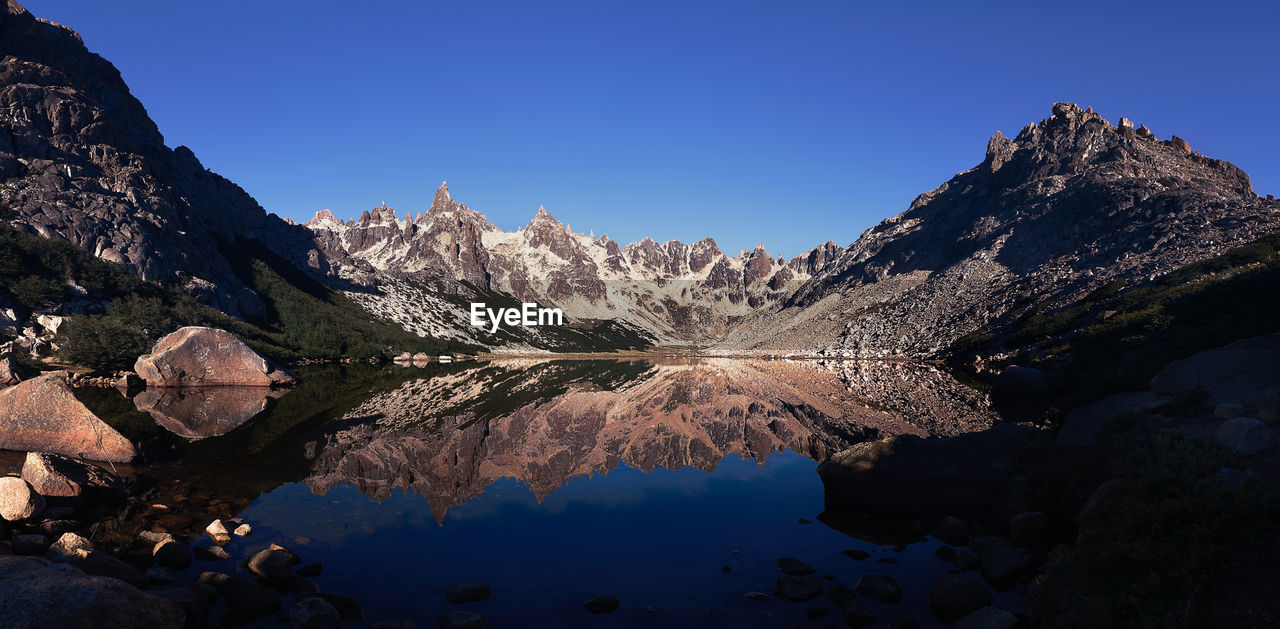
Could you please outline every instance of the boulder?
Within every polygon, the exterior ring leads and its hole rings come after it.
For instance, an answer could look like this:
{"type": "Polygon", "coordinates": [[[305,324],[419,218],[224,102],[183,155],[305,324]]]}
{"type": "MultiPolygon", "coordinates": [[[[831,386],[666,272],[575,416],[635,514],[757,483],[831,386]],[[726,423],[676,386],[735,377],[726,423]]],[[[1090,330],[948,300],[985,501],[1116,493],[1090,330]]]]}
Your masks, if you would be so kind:
{"type": "Polygon", "coordinates": [[[358,602],[354,599],[343,595],[328,593],[308,593],[304,594],[300,594],[298,598],[313,597],[322,598],[331,604],[339,612],[341,620],[346,621],[364,621],[365,617],[362,609],[358,602]]]}
{"type": "Polygon", "coordinates": [[[210,523],[205,529],[207,534],[220,546],[227,544],[231,541],[231,535],[222,519],[217,519],[210,523]]]}
{"type": "Polygon", "coordinates": [[[891,577],[880,575],[869,574],[861,577],[855,586],[855,592],[873,600],[889,604],[896,604],[902,601],[903,591],[901,585],[891,577]]]}
{"type": "Polygon", "coordinates": [[[1237,403],[1223,403],[1214,408],[1214,416],[1221,419],[1230,419],[1242,415],[1245,411],[1245,406],[1237,403]]]}
{"type": "Polygon", "coordinates": [[[94,546],[89,540],[72,532],[68,532],[62,534],[47,550],[45,554],[48,559],[59,562],[66,562],[73,558],[76,550],[93,550],[94,546]]]}
{"type": "Polygon", "coordinates": [[[214,572],[205,572],[200,575],[198,582],[214,587],[230,609],[252,612],[268,612],[273,611],[281,605],[282,595],[278,592],[241,577],[214,572]]]}
{"type": "Polygon", "coordinates": [[[1176,396],[1202,390],[1207,394],[1206,404],[1213,408],[1222,403],[1247,403],[1258,399],[1267,391],[1276,387],[1275,373],[1280,372],[1280,334],[1247,338],[1170,363],[1152,379],[1151,388],[1157,395],[1176,396]]]}
{"type": "Polygon", "coordinates": [[[1018,618],[1011,612],[991,606],[985,606],[963,617],[955,623],[954,628],[959,629],[1011,629],[1018,624],[1018,618]]]}
{"type": "Polygon", "coordinates": [[[848,627],[864,627],[869,626],[875,622],[876,618],[872,612],[859,602],[855,601],[850,601],[841,607],[841,613],[842,619],[848,627]]]}
{"type": "Polygon", "coordinates": [[[993,504],[1005,493],[1011,477],[1015,458],[1034,430],[1028,427],[1011,424],[1000,424],[988,430],[946,438],[925,439],[912,435],[901,435],[878,441],[861,443],[838,453],[817,468],[824,485],[825,500],[827,509],[922,515],[941,515],[979,511],[993,504]]]}
{"type": "Polygon", "coordinates": [[[111,555],[94,550],[76,549],[71,552],[65,562],[79,569],[86,574],[90,575],[115,578],[138,587],[144,587],[147,583],[147,578],[145,574],[133,566],[111,555]]]}
{"type": "Polygon", "coordinates": [[[1224,422],[1215,432],[1215,439],[1224,446],[1245,455],[1251,455],[1271,449],[1275,443],[1269,426],[1265,423],[1256,419],[1244,417],[1235,417],[1224,422]]]}
{"type": "Polygon", "coordinates": [[[111,627],[121,629],[165,629],[182,626],[186,617],[177,603],[147,593],[116,579],[88,575],[41,559],[26,557],[0,557],[0,612],[5,629],[19,629],[55,627],[62,629],[90,629],[98,627],[111,627]]]}
{"type": "Polygon", "coordinates": [[[255,554],[248,562],[248,568],[253,575],[268,581],[278,583],[283,583],[287,581],[293,576],[292,571],[293,567],[299,563],[299,557],[288,551],[269,548],[255,554]]]}
{"type": "Polygon", "coordinates": [[[54,454],[35,452],[28,452],[22,470],[22,478],[28,482],[36,492],[47,497],[77,497],[84,496],[102,499],[114,499],[119,497],[123,490],[123,483],[119,477],[100,467],[54,454]]]}
{"type": "Polygon", "coordinates": [[[49,542],[46,536],[36,533],[29,534],[15,534],[10,539],[13,553],[20,555],[36,555],[43,554],[49,546],[49,542]]]}
{"type": "Polygon", "coordinates": [[[1007,399],[1027,399],[1045,395],[1048,391],[1048,382],[1043,372],[1036,368],[1011,365],[1003,370],[992,379],[992,397],[1007,399]]]}
{"type": "Polygon", "coordinates": [[[172,539],[166,539],[158,542],[153,548],[152,554],[155,563],[162,567],[177,570],[182,570],[190,566],[193,561],[192,553],[187,545],[172,539]]]}
{"type": "Polygon", "coordinates": [[[289,610],[289,618],[291,626],[297,629],[338,629],[340,621],[339,612],[326,600],[317,597],[299,598],[289,610]]]}
{"type": "Polygon", "coordinates": [[[288,386],[296,383],[295,377],[256,352],[242,341],[226,330],[188,325],[158,340],[150,353],[139,357],[133,369],[146,383],[148,387],[211,386],[288,386]]]}
{"type": "Polygon", "coordinates": [[[33,490],[31,486],[23,479],[15,477],[1,477],[0,482],[0,519],[11,521],[27,520],[36,516],[44,509],[45,501],[41,495],[33,490]]]}
{"type": "Polygon", "coordinates": [[[136,450],[131,442],[97,417],[75,397],[65,380],[65,372],[52,372],[0,390],[0,449],[23,451],[49,452],[82,459],[116,462],[128,462],[136,456],[136,450]]]}
{"type": "Polygon", "coordinates": [[[990,593],[983,584],[968,577],[957,574],[947,574],[942,576],[930,593],[929,608],[938,619],[945,623],[952,623],[990,604],[990,593]]]}
{"type": "Polygon", "coordinates": [[[467,582],[453,585],[446,591],[445,596],[446,601],[452,604],[459,604],[478,601],[488,599],[492,593],[491,587],[487,584],[476,582],[467,582]]]}

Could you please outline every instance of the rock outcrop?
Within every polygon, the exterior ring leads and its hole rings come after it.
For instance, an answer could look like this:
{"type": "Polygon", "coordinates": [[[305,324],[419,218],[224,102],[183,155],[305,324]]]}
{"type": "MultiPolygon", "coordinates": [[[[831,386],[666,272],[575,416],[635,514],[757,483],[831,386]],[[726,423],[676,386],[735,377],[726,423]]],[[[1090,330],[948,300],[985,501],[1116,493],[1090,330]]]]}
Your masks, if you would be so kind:
{"type": "Polygon", "coordinates": [[[114,462],[128,462],[136,456],[136,450],[131,442],[96,416],[75,397],[72,390],[65,382],[65,373],[55,372],[36,377],[0,391],[0,449],[23,451],[48,452],[81,459],[114,462]]]}
{"type": "Polygon", "coordinates": [[[296,381],[295,377],[256,352],[232,334],[224,330],[188,325],[158,340],[150,353],[137,358],[134,369],[149,387],[263,386],[268,387],[293,385],[296,381]]]}
{"type": "Polygon", "coordinates": [[[1000,424],[988,430],[940,439],[923,439],[914,435],[899,435],[882,440],[856,444],[836,454],[817,468],[824,486],[825,500],[827,509],[917,515],[940,515],[980,511],[990,506],[1006,494],[1016,458],[1033,430],[1027,427],[1011,424],[1000,424]]]}
{"type": "Polygon", "coordinates": [[[315,254],[309,232],[268,213],[237,185],[207,170],[187,147],[169,148],[139,101],[132,96],[115,66],[87,49],[80,36],[69,28],[36,18],[16,2],[9,0],[0,18],[0,39],[4,46],[0,69],[0,149],[0,198],[16,210],[13,226],[35,234],[68,240],[104,260],[120,263],[144,278],[183,285],[195,298],[224,311],[252,318],[264,315],[263,302],[236,277],[219,244],[242,238],[260,240],[303,268],[310,262],[321,273],[327,263],[315,254]]]}
{"type": "Polygon", "coordinates": [[[88,496],[109,497],[123,492],[123,483],[119,477],[98,466],[52,454],[37,452],[29,452],[22,467],[21,478],[30,484],[40,495],[48,497],[75,497],[88,496]]]}

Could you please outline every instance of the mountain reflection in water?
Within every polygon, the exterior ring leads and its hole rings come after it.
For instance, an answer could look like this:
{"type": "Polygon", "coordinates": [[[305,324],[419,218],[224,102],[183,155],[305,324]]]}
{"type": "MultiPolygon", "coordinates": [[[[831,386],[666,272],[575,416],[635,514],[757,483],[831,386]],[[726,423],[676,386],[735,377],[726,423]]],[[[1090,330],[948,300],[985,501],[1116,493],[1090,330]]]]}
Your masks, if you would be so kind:
{"type": "MultiPolygon", "coordinates": [[[[822,520],[823,494],[816,463],[854,442],[900,433],[949,435],[988,427],[993,418],[983,397],[930,365],[906,362],[841,362],[723,359],[497,359],[421,366],[325,365],[302,367],[300,385],[291,391],[182,390],[146,392],[130,400],[108,390],[82,390],[83,399],[102,417],[140,443],[152,462],[131,469],[137,486],[150,488],[144,508],[98,533],[94,543],[131,545],[140,530],[165,530],[198,546],[212,543],[202,531],[212,519],[243,517],[255,533],[227,546],[234,557],[247,556],[277,541],[326,566],[315,586],[358,599],[371,622],[407,618],[428,627],[448,608],[442,593],[460,580],[491,583],[493,598],[469,605],[496,626],[633,627],[785,626],[804,619],[804,606],[776,599],[763,603],[743,597],[749,591],[773,592],[777,557],[797,557],[849,587],[868,571],[895,577],[907,592],[901,604],[875,611],[913,617],[926,626],[938,626],[927,610],[927,591],[950,566],[932,555],[939,542],[920,542],[919,528],[855,529],[822,520]],[[580,603],[600,593],[623,599],[620,612],[595,618],[580,603]],[[840,554],[851,547],[872,553],[864,563],[840,554]]],[[[198,562],[181,576],[187,581],[207,569],[249,575],[229,562],[198,562]]],[[[1000,603],[1016,610],[1016,596],[1000,603]]]]}
{"type": "Polygon", "coordinates": [[[379,500],[398,488],[425,496],[437,521],[452,507],[472,498],[500,478],[517,478],[541,501],[571,478],[609,472],[621,463],[641,470],[695,468],[709,473],[731,453],[763,465],[769,456],[785,448],[817,461],[850,444],[892,434],[952,434],[978,428],[986,416],[983,400],[930,366],[908,363],[860,363],[859,367],[801,362],[727,359],[632,361],[495,361],[432,377],[410,379],[394,389],[371,397],[341,417],[344,427],[324,435],[306,484],[321,495],[336,485],[350,485],[379,500]]]}

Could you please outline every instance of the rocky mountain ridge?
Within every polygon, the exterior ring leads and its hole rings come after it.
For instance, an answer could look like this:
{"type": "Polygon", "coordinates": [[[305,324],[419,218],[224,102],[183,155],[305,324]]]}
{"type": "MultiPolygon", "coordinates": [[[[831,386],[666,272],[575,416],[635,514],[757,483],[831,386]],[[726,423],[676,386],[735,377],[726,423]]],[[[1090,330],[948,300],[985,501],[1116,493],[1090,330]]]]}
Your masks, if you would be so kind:
{"type": "MultiPolygon", "coordinates": [[[[733,257],[724,254],[710,237],[689,245],[676,240],[660,244],[648,238],[623,246],[607,237],[576,233],[541,207],[529,224],[513,232],[502,231],[483,215],[452,199],[446,184],[441,184],[427,213],[400,218],[395,210],[384,206],[363,213],[358,219],[341,221],[324,209],[305,225],[314,232],[319,248],[330,260],[341,260],[337,273],[356,283],[379,286],[377,291],[353,291],[350,295],[371,310],[410,326],[424,318],[411,304],[430,301],[430,295],[402,296],[414,284],[440,286],[447,292],[466,293],[460,284],[505,294],[520,300],[557,306],[576,318],[622,320],[666,343],[708,343],[723,335],[733,322],[766,305],[781,302],[843,250],[832,241],[788,261],[771,256],[762,245],[733,257]]],[[[438,305],[433,315],[463,323],[468,316],[457,306],[450,310],[438,305]]]]}

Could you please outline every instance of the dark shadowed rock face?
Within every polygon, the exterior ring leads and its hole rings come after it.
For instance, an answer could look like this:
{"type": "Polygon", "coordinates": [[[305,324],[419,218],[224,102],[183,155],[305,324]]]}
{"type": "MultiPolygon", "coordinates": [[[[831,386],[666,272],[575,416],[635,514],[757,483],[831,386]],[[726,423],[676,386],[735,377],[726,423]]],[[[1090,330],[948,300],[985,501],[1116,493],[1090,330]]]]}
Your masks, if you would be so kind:
{"type": "Polygon", "coordinates": [[[64,379],[66,372],[53,372],[23,382],[17,385],[0,390],[0,449],[27,451],[49,452],[76,458],[114,462],[128,462],[136,456],[136,450],[131,442],[97,417],[76,398],[64,379]]]}
{"type": "Polygon", "coordinates": [[[135,364],[135,370],[149,387],[252,386],[285,386],[295,384],[296,378],[253,350],[232,334],[220,329],[188,325],[158,340],[150,354],[139,357],[135,364]]]}
{"type": "MultiPolygon", "coordinates": [[[[104,259],[122,263],[144,278],[189,285],[200,300],[223,310],[251,317],[265,313],[261,301],[235,278],[225,257],[219,251],[214,234],[233,241],[237,236],[262,240],[293,261],[304,265],[313,246],[308,232],[264,211],[241,187],[205,169],[188,148],[169,149],[157,128],[110,63],[87,49],[78,34],[66,27],[35,18],[16,2],[9,1],[0,18],[3,58],[0,62],[0,109],[6,112],[0,123],[0,195],[18,213],[14,225],[29,232],[66,239],[104,259]]],[[[328,263],[312,256],[320,271],[328,263]]]]}
{"type": "Polygon", "coordinates": [[[912,435],[901,435],[878,441],[855,444],[819,466],[818,471],[823,483],[827,508],[917,515],[974,512],[989,506],[1003,496],[1012,473],[1014,460],[1033,430],[1026,427],[1010,424],[1001,424],[985,431],[940,439],[925,439],[912,435]]]}
{"type": "Polygon", "coordinates": [[[123,629],[165,629],[183,626],[185,615],[176,603],[144,592],[119,579],[101,576],[87,576],[76,569],[31,557],[0,557],[0,605],[0,622],[6,628],[18,629],[56,627],[63,629],[90,629],[98,627],[115,627],[123,629]]]}

